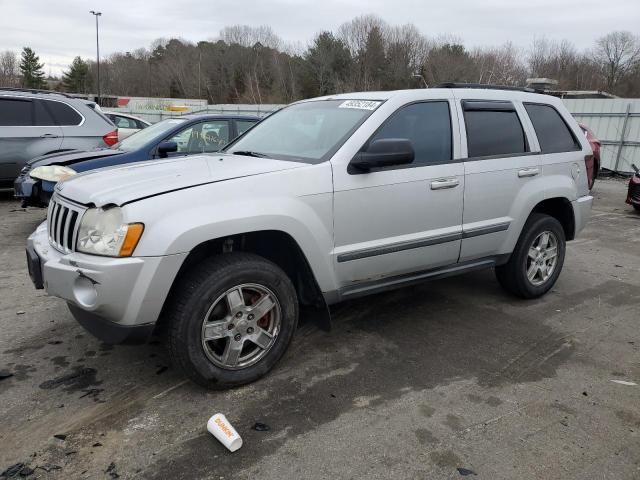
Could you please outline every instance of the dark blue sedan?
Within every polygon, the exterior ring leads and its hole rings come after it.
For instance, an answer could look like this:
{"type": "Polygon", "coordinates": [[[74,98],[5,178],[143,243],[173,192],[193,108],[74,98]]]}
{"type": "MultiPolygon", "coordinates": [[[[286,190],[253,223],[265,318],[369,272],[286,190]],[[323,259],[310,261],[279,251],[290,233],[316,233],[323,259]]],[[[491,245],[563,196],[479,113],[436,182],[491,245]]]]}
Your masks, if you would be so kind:
{"type": "Polygon", "coordinates": [[[259,121],[259,117],[225,115],[193,114],[164,120],[148,127],[121,141],[110,148],[82,151],[77,150],[55,153],[35,158],[27,163],[14,183],[15,196],[22,201],[22,206],[47,206],[55,185],[58,181],[77,173],[100,168],[159,158],[216,152],[232,140],[246,131],[259,121]]]}

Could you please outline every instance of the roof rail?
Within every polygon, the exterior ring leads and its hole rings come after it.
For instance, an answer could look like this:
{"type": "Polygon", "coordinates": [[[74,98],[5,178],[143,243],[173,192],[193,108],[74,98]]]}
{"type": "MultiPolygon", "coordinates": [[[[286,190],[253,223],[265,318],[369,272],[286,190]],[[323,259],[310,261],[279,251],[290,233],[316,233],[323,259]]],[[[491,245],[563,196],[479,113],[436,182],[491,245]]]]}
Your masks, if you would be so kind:
{"type": "Polygon", "coordinates": [[[473,83],[444,82],[437,85],[433,88],[458,88],[481,89],[503,90],[518,91],[532,93],[542,93],[541,91],[535,90],[531,88],[525,87],[508,86],[500,85],[473,83]]]}
{"type": "Polygon", "coordinates": [[[5,87],[0,87],[0,91],[21,92],[27,93],[48,94],[52,94],[64,96],[70,98],[75,98],[70,95],[63,92],[54,91],[50,90],[34,89],[25,88],[5,87]]]}

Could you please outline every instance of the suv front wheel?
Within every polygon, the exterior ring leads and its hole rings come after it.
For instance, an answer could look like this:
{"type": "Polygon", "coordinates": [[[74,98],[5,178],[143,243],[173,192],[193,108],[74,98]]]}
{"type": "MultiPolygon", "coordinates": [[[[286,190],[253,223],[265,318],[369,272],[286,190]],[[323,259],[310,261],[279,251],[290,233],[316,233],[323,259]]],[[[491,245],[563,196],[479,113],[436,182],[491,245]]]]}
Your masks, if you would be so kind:
{"type": "Polygon", "coordinates": [[[287,275],[275,264],[257,255],[246,253],[228,253],[208,259],[179,278],[179,283],[174,288],[165,315],[168,324],[167,341],[173,363],[195,382],[209,388],[222,388],[242,385],[258,379],[272,369],[285,352],[295,332],[298,316],[298,303],[295,289],[287,275]]]}
{"type": "Polygon", "coordinates": [[[543,295],[552,288],[560,274],[564,261],[566,246],[566,241],[564,231],[558,220],[548,215],[535,213],[530,216],[525,225],[515,248],[506,264],[496,267],[496,275],[499,282],[506,290],[522,298],[536,298],[543,295]]]}

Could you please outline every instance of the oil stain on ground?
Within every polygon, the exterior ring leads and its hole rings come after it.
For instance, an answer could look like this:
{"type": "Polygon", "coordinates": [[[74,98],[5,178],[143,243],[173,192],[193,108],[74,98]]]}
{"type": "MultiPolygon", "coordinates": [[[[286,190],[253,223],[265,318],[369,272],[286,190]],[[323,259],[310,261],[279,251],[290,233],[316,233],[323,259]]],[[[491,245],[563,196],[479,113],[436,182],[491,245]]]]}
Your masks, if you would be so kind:
{"type": "Polygon", "coordinates": [[[95,369],[81,366],[73,369],[73,371],[46,381],[38,386],[42,389],[49,390],[63,387],[64,392],[75,392],[84,390],[91,386],[99,385],[103,382],[97,380],[96,377],[97,372],[95,369]]]}

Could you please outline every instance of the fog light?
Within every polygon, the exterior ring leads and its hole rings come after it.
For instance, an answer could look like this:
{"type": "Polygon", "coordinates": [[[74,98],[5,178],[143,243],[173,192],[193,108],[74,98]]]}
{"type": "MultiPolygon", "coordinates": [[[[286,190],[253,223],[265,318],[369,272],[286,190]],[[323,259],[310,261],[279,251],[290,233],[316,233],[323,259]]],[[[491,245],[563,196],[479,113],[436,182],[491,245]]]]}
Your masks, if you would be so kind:
{"type": "Polygon", "coordinates": [[[76,301],[82,306],[89,308],[95,306],[97,298],[97,291],[93,282],[89,278],[82,276],[78,276],[74,282],[73,290],[76,301]]]}

